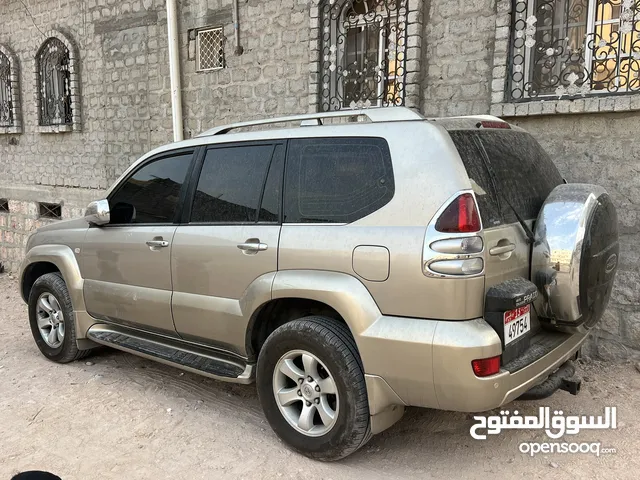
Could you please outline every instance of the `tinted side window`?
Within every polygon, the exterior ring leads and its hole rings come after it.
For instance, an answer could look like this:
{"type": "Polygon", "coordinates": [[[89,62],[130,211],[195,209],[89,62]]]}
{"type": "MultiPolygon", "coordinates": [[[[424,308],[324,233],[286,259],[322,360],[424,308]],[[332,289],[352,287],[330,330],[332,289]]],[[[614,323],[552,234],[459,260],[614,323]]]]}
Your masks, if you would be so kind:
{"type": "Polygon", "coordinates": [[[272,154],[274,150],[273,145],[249,145],[243,146],[212,148],[207,151],[195,194],[191,216],[191,223],[256,223],[258,208],[272,154]]]}
{"type": "Polygon", "coordinates": [[[125,182],[109,199],[111,219],[111,224],[146,223],[173,223],[180,197],[180,193],[192,160],[192,152],[190,152],[153,161],[141,167],[130,177],[125,182]]]}
{"type": "Polygon", "coordinates": [[[285,222],[292,223],[306,222],[313,223],[349,223],[364,217],[379,209],[389,202],[394,194],[394,180],[390,154],[386,141],[379,138],[324,138],[320,139],[303,139],[290,141],[286,170],[285,193],[285,222]]]}
{"type": "Polygon", "coordinates": [[[512,130],[494,130],[470,131],[454,131],[450,133],[468,173],[477,197],[483,224],[488,228],[505,223],[514,223],[518,221],[508,204],[512,205],[524,219],[535,219],[547,197],[554,188],[563,182],[561,175],[547,154],[530,134],[512,130]]]}

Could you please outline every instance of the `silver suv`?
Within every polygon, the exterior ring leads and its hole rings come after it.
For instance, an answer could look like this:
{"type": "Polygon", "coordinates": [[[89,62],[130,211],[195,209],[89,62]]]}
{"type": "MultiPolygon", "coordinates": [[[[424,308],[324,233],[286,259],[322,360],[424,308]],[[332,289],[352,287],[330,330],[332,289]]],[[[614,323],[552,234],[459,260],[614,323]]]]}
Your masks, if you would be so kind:
{"type": "Polygon", "coordinates": [[[406,405],[467,412],[485,411],[519,398],[542,398],[561,388],[576,394],[580,386],[572,361],[608,303],[617,266],[618,241],[616,213],[608,194],[598,185],[566,184],[543,149],[528,133],[492,116],[426,119],[411,110],[398,107],[298,116],[224,126],[207,131],[196,138],[158,148],[134,163],[107,193],[106,199],[91,203],[84,218],[48,225],[30,236],[19,280],[35,341],[45,357],[60,363],[76,360],[99,343],[223,381],[256,384],[265,415],[278,436],[297,451],[316,459],[333,460],[347,456],[402,417],[406,405]],[[289,123],[293,128],[266,128],[289,123]]]}

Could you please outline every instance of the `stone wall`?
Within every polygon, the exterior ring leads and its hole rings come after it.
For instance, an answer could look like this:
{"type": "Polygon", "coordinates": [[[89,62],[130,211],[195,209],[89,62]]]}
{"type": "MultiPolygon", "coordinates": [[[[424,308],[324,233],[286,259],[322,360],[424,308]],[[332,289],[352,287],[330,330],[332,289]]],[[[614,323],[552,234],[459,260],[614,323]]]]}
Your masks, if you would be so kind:
{"type": "Polygon", "coordinates": [[[61,210],[62,218],[75,218],[83,215],[85,206],[94,198],[105,192],[95,190],[36,187],[26,188],[14,188],[0,185],[0,199],[8,199],[9,212],[0,211],[0,263],[7,271],[17,271],[20,262],[24,255],[24,248],[29,235],[39,227],[57,221],[49,218],[41,218],[39,211],[39,202],[51,204],[61,204],[61,210]]]}
{"type": "MultiPolygon", "coordinates": [[[[8,129],[0,130],[0,199],[9,199],[11,212],[0,226],[0,262],[15,269],[21,256],[24,238],[37,222],[37,202],[62,203],[62,219],[80,215],[88,202],[99,197],[131,163],[148,150],[173,140],[167,40],[166,5],[165,0],[54,0],[38,1],[2,0],[0,4],[0,44],[6,46],[18,61],[21,132],[13,135],[8,129]],[[43,133],[38,124],[35,66],[35,55],[41,45],[54,30],[68,40],[77,53],[76,64],[79,77],[78,132],[43,133]]],[[[185,134],[187,138],[215,125],[270,115],[307,112],[309,103],[310,26],[308,2],[295,0],[262,1],[256,0],[241,1],[239,7],[242,55],[234,55],[232,0],[180,0],[179,5],[179,25],[185,134]],[[224,70],[196,73],[190,30],[206,26],[222,26],[226,37],[224,70]]]]}
{"type": "MultiPolygon", "coordinates": [[[[102,195],[104,190],[141,154],[172,139],[165,0],[26,0],[29,13],[21,0],[0,0],[0,43],[14,53],[19,62],[22,134],[0,133],[0,199],[9,198],[11,214],[0,214],[0,261],[15,269],[27,234],[39,223],[37,202],[61,203],[63,218],[80,215],[87,202],[102,195]],[[34,55],[50,30],[61,32],[77,46],[80,83],[80,132],[50,134],[39,133],[35,93],[34,55]]],[[[241,55],[234,55],[232,0],[179,0],[179,28],[185,134],[187,138],[218,124],[273,115],[304,113],[314,106],[318,77],[318,0],[244,0],[239,2],[241,55]],[[225,69],[201,73],[195,72],[193,30],[206,26],[223,27],[225,38],[225,69]]],[[[621,247],[620,267],[611,304],[593,346],[602,357],[619,358],[631,348],[640,348],[640,255],[634,246],[640,243],[640,160],[633,134],[640,125],[640,113],[553,114],[521,117],[512,105],[500,110],[508,119],[531,131],[550,153],[567,180],[600,183],[612,194],[620,217],[621,247]]],[[[506,0],[409,0],[408,43],[412,57],[407,65],[408,103],[430,116],[488,113],[496,104],[496,94],[505,75],[510,2],[506,0]]],[[[577,105],[562,99],[560,112],[578,112],[577,105]]],[[[640,94],[629,96],[635,105],[640,94]]],[[[538,113],[555,111],[540,108],[538,113]]]]}
{"type": "Polygon", "coordinates": [[[425,115],[433,116],[485,114],[489,112],[496,16],[495,9],[495,0],[431,0],[425,13],[424,30],[425,54],[422,59],[424,76],[423,86],[422,111],[425,115]]]}

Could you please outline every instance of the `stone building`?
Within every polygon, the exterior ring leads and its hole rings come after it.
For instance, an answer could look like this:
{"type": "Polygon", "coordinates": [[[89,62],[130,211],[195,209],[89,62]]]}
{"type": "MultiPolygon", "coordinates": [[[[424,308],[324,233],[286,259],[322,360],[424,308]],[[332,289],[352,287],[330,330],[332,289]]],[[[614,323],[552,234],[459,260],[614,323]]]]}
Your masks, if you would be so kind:
{"type": "MultiPolygon", "coordinates": [[[[407,105],[429,116],[493,113],[527,129],[542,143],[568,181],[599,183],[609,190],[619,210],[622,258],[610,307],[594,342],[601,356],[622,357],[640,348],[640,187],[640,157],[636,133],[640,128],[640,6],[632,0],[237,0],[177,0],[178,36],[183,133],[186,138],[215,125],[260,117],[377,105],[407,105]],[[237,38],[234,24],[237,5],[237,38]]],[[[17,268],[28,233],[43,223],[81,215],[88,201],[98,198],[123,170],[142,153],[173,139],[166,0],[0,0],[0,260],[7,269],[17,268]]]]}

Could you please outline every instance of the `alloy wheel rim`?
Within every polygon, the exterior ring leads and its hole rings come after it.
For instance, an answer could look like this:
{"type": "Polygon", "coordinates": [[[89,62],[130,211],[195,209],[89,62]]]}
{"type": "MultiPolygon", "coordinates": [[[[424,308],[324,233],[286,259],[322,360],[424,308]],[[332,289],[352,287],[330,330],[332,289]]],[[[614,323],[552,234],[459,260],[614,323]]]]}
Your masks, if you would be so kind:
{"type": "Polygon", "coordinates": [[[52,348],[58,348],[64,342],[65,330],[64,316],[59,302],[54,295],[49,292],[45,292],[38,297],[36,312],[36,317],[38,329],[42,338],[47,345],[52,348]]]}
{"type": "Polygon", "coordinates": [[[325,365],[312,353],[302,350],[294,350],[283,355],[277,363],[273,375],[273,391],[276,402],[281,413],[287,422],[297,431],[307,436],[318,437],[326,434],[335,426],[339,412],[339,397],[336,384],[332,375],[325,365]]]}

